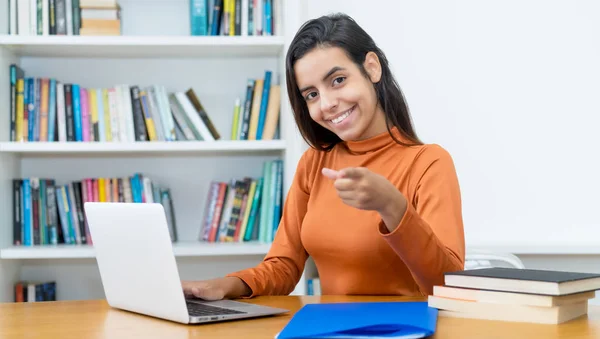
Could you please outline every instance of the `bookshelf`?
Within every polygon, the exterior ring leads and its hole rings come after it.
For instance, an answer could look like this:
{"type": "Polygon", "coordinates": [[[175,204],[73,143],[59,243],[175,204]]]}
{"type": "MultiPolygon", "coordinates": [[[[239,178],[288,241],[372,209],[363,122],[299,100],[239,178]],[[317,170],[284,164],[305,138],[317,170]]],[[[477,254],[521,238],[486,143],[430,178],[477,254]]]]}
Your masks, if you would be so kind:
{"type": "MultiPolygon", "coordinates": [[[[12,242],[12,179],[22,177],[48,177],[62,183],[87,177],[112,177],[143,173],[170,189],[173,196],[179,239],[173,246],[182,279],[208,279],[258,264],[269,250],[270,244],[257,242],[231,243],[203,243],[198,240],[208,188],[212,180],[227,181],[245,176],[260,177],[264,161],[279,159],[284,161],[283,192],[284,198],[293,177],[297,161],[306,147],[295,126],[287,98],[284,79],[284,59],[287,45],[303,20],[304,6],[300,1],[282,1],[282,34],[277,36],[189,36],[189,2],[185,0],[118,0],[122,10],[122,36],[8,36],[8,14],[0,14],[0,102],[7,103],[0,110],[0,302],[13,301],[15,282],[19,280],[56,280],[58,300],[104,298],[92,245],[58,245],[14,246],[12,242]],[[161,84],[171,91],[183,91],[193,88],[222,137],[218,141],[133,142],[11,142],[9,134],[9,66],[16,62],[29,76],[54,78],[88,87],[108,87],[123,83],[145,86],[161,84]],[[266,69],[271,70],[281,86],[281,101],[279,125],[279,140],[242,141],[229,139],[235,98],[244,96],[247,78],[262,78],[266,69]]],[[[293,294],[306,294],[304,275],[293,294]]],[[[0,0],[0,8],[7,8],[9,0],[0,0]]]]}

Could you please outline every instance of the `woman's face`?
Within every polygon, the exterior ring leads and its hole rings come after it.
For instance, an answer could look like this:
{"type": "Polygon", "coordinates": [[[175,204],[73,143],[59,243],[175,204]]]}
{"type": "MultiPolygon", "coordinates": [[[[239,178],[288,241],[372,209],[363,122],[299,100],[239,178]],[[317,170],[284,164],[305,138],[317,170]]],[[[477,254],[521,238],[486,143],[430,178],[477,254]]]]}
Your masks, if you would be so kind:
{"type": "Polygon", "coordinates": [[[314,48],[295,63],[294,70],[298,87],[307,105],[311,118],[317,123],[336,134],[341,140],[361,140],[369,138],[386,131],[385,116],[378,103],[373,83],[379,82],[381,75],[381,68],[376,54],[372,53],[367,54],[364,66],[370,78],[365,77],[357,66],[348,58],[343,49],[336,47],[314,48]]]}

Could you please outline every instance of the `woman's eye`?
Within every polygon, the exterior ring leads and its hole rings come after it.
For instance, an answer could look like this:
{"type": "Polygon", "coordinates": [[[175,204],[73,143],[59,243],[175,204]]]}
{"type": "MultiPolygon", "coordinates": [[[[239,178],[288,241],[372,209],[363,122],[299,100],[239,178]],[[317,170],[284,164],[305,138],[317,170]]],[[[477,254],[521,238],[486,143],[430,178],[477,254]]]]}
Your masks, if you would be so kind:
{"type": "Polygon", "coordinates": [[[312,92],[308,93],[305,97],[306,100],[309,100],[315,97],[316,96],[316,92],[312,92]]]}
{"type": "Polygon", "coordinates": [[[340,77],[342,76],[335,78],[333,82],[335,83],[333,84],[338,84],[343,82],[345,79],[345,77],[340,77]]]}

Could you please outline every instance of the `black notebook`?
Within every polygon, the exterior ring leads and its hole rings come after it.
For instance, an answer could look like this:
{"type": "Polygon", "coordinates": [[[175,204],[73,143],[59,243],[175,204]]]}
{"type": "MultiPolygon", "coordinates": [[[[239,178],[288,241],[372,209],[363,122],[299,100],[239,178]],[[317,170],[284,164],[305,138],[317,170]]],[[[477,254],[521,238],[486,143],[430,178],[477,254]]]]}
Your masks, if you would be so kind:
{"type": "Polygon", "coordinates": [[[564,295],[588,291],[592,291],[600,289],[600,274],[560,271],[527,269],[505,268],[493,268],[479,269],[451,272],[445,273],[445,284],[448,286],[489,290],[524,293],[547,295],[564,295]]]}

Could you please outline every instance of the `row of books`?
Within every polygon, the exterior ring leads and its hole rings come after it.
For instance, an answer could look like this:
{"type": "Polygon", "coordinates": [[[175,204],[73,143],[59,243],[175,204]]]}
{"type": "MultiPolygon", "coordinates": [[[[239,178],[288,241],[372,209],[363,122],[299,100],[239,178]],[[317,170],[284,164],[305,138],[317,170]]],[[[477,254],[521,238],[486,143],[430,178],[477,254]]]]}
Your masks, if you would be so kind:
{"type": "Polygon", "coordinates": [[[165,87],[161,85],[142,87],[135,85],[120,84],[110,88],[86,88],[74,83],[64,83],[52,78],[25,77],[25,72],[17,64],[10,64],[10,140],[18,142],[50,142],[54,141],[99,142],[170,141],[203,140],[213,141],[219,139],[220,135],[191,87],[185,92],[168,93],[165,87]]]}
{"type": "Polygon", "coordinates": [[[236,179],[226,182],[213,181],[210,186],[205,204],[204,213],[199,239],[204,242],[234,242],[257,241],[267,243],[272,242],[280,221],[282,211],[283,163],[281,159],[264,161],[262,177],[256,178],[247,177],[236,179]]]}
{"type": "Polygon", "coordinates": [[[14,284],[14,302],[32,302],[55,301],[57,300],[56,291],[56,281],[37,282],[33,281],[26,281],[22,280],[24,281],[19,281],[14,284]]]}
{"type": "Polygon", "coordinates": [[[248,79],[244,95],[244,99],[237,98],[235,102],[231,131],[231,140],[271,140],[279,138],[279,123],[281,97],[280,86],[277,79],[273,79],[272,71],[266,70],[263,79],[248,79]]]}
{"type": "Polygon", "coordinates": [[[161,203],[165,209],[172,241],[177,241],[177,237],[175,217],[170,189],[166,187],[162,187],[154,181],[140,173],[136,173],[131,176],[120,178],[85,178],[59,185],[55,179],[34,177],[18,178],[13,179],[13,245],[19,246],[70,244],[93,244],[83,207],[85,202],[108,202],[161,203]]]}
{"type": "Polygon", "coordinates": [[[219,35],[224,36],[263,36],[282,35],[282,17],[284,0],[190,0],[190,21],[191,35],[198,36],[204,36],[208,35],[215,36],[219,35]]]}
{"type": "Polygon", "coordinates": [[[111,35],[120,34],[120,10],[115,0],[8,0],[9,34],[26,36],[37,35],[111,35]]]}
{"type": "Polygon", "coordinates": [[[589,300],[595,298],[595,291],[600,289],[600,274],[532,269],[522,269],[502,267],[490,267],[445,273],[444,285],[434,287],[433,294],[428,296],[428,305],[439,310],[438,314],[445,317],[466,318],[517,322],[556,324],[566,322],[587,314],[589,300]]]}

